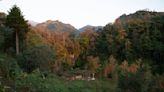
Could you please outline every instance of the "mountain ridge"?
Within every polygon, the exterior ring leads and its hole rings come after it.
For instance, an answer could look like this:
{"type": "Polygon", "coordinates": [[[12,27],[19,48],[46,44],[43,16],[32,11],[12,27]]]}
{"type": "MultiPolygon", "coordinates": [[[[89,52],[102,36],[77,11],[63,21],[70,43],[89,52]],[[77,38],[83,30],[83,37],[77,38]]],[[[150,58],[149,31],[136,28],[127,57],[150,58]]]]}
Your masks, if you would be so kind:
{"type": "Polygon", "coordinates": [[[139,10],[134,13],[131,13],[127,15],[125,14],[124,14],[120,16],[116,19],[115,18],[115,22],[112,24],[117,25],[121,25],[121,24],[125,26],[125,24],[129,22],[129,21],[136,20],[149,20],[154,17],[163,16],[164,16],[164,12],[149,11],[147,10],[139,10]]]}
{"type": "Polygon", "coordinates": [[[55,20],[47,20],[47,21],[37,24],[35,28],[41,30],[43,30],[55,32],[73,32],[78,30],[73,26],[69,24],[64,23],[58,20],[53,21],[55,20]]]}

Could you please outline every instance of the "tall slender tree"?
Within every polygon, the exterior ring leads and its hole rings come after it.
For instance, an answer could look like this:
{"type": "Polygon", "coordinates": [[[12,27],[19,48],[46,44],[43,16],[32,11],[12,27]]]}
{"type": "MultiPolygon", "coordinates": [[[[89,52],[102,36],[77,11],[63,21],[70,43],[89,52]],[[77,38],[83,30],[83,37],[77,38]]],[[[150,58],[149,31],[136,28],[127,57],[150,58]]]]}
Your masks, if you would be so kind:
{"type": "Polygon", "coordinates": [[[6,18],[6,26],[7,26],[13,30],[13,38],[11,39],[14,39],[13,48],[14,46],[16,50],[16,54],[18,55],[20,51],[20,46],[22,49],[23,45],[26,35],[27,31],[29,30],[27,22],[24,18],[24,17],[21,12],[20,8],[15,5],[10,9],[10,12],[9,10],[8,14],[6,18]],[[15,47],[14,45],[15,42],[15,47]],[[21,47],[20,45],[21,42],[21,47]]]}

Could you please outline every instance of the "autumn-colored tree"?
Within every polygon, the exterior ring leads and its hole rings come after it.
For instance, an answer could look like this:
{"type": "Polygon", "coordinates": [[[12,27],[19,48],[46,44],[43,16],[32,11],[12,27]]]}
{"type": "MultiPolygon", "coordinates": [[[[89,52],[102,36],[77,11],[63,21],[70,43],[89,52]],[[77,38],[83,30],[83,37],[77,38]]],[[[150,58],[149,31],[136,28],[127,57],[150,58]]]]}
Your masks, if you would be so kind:
{"type": "Polygon", "coordinates": [[[114,75],[114,74],[117,70],[117,63],[115,58],[113,58],[115,57],[111,55],[109,58],[108,63],[105,65],[104,70],[104,76],[107,77],[108,77],[112,78],[114,75]]]}
{"type": "Polygon", "coordinates": [[[129,61],[124,60],[120,66],[120,68],[121,72],[125,72],[136,73],[140,67],[140,61],[138,61],[135,63],[133,63],[129,65],[128,62],[129,61]]]}
{"type": "Polygon", "coordinates": [[[56,61],[54,66],[55,70],[54,68],[55,71],[62,70],[61,68],[65,68],[64,69],[70,68],[69,69],[73,67],[77,58],[79,57],[80,51],[80,46],[78,40],[71,36],[72,35],[68,32],[53,32],[41,30],[38,30],[37,28],[36,32],[41,35],[41,36],[46,44],[47,44],[52,48],[55,50],[56,54],[55,53],[56,57],[56,61]],[[62,66],[63,64],[65,64],[63,65],[68,67],[64,67],[62,66]]]}
{"type": "Polygon", "coordinates": [[[99,67],[100,66],[99,63],[100,62],[99,57],[88,56],[87,58],[88,62],[88,69],[92,72],[92,76],[94,79],[94,74],[95,76],[96,71],[99,67]]]}

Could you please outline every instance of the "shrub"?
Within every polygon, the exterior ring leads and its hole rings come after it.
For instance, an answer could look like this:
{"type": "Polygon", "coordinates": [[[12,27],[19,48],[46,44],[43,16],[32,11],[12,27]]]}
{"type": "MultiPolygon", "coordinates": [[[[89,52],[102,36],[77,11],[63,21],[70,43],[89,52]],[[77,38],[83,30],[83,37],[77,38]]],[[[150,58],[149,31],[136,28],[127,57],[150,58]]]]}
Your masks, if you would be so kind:
{"type": "Polygon", "coordinates": [[[2,54],[0,54],[0,69],[3,74],[4,77],[9,78],[13,78],[18,74],[19,74],[21,70],[20,69],[18,65],[16,60],[13,58],[9,56],[2,54]]]}
{"type": "Polygon", "coordinates": [[[50,71],[50,68],[54,61],[54,57],[55,57],[54,53],[51,49],[50,47],[46,46],[36,46],[38,47],[31,48],[24,51],[18,58],[19,64],[22,69],[26,72],[30,73],[31,72],[37,68],[38,68],[42,71],[50,71]]]}

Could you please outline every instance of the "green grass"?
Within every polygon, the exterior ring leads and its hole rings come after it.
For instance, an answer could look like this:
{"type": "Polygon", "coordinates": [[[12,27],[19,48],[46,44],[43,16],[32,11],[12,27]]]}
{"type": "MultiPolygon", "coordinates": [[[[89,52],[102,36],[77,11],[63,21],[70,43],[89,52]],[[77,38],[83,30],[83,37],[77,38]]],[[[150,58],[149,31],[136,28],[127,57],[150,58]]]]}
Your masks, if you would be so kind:
{"type": "Polygon", "coordinates": [[[70,81],[62,79],[59,77],[52,74],[50,74],[45,78],[43,78],[41,73],[37,72],[35,72],[31,74],[23,74],[18,77],[16,81],[16,88],[17,92],[49,92],[115,92],[115,86],[112,86],[114,85],[109,82],[111,81],[99,80],[92,81],[80,80],[76,80],[70,81]]]}

